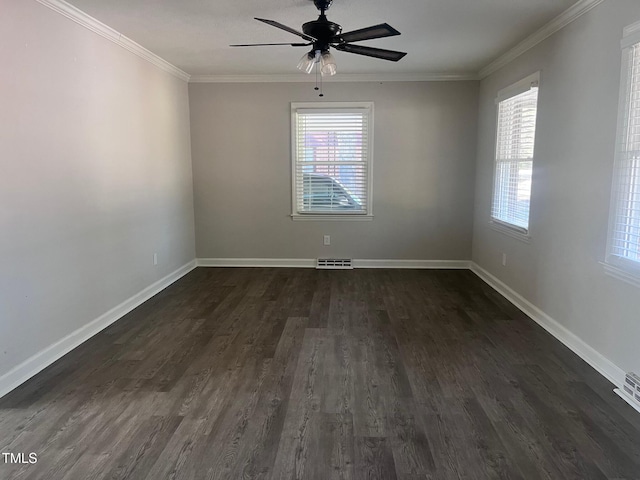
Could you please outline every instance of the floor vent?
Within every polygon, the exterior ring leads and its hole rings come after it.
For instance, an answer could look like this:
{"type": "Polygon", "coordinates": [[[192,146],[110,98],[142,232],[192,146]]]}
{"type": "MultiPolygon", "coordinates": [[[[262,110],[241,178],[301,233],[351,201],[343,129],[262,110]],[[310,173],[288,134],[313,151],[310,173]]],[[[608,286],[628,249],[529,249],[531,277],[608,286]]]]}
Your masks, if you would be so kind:
{"type": "Polygon", "coordinates": [[[614,392],[640,413],[640,376],[632,372],[628,372],[625,376],[624,382],[621,388],[614,389],[614,392]]]}
{"type": "Polygon", "coordinates": [[[640,377],[632,372],[628,372],[625,377],[625,383],[623,384],[623,388],[624,392],[636,402],[640,405],[640,377]]]}
{"type": "Polygon", "coordinates": [[[317,259],[317,264],[316,269],[353,269],[352,259],[317,259]]]}

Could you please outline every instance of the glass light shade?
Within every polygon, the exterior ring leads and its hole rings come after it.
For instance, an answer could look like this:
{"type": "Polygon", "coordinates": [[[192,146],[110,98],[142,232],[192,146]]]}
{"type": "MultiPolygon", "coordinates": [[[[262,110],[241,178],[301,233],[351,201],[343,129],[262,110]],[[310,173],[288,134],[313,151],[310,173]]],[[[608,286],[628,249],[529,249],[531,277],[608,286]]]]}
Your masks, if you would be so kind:
{"type": "Polygon", "coordinates": [[[333,55],[328,51],[326,51],[321,53],[321,74],[324,76],[331,76],[335,75],[337,71],[337,67],[333,55]]]}
{"type": "Polygon", "coordinates": [[[298,69],[308,74],[312,72],[314,65],[316,62],[316,57],[314,51],[304,54],[297,66],[298,69]]]}

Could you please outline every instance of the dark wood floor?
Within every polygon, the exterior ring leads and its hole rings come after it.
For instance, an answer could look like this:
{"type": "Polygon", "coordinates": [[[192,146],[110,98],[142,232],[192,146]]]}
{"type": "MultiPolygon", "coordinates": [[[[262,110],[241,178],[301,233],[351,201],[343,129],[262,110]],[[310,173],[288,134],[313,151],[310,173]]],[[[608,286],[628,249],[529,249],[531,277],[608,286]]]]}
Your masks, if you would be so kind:
{"type": "Polygon", "coordinates": [[[369,270],[319,271],[308,269],[197,269],[68,355],[0,401],[0,452],[38,453],[37,465],[0,465],[0,479],[304,479],[640,479],[640,416],[612,392],[612,385],[468,271],[369,270]]]}

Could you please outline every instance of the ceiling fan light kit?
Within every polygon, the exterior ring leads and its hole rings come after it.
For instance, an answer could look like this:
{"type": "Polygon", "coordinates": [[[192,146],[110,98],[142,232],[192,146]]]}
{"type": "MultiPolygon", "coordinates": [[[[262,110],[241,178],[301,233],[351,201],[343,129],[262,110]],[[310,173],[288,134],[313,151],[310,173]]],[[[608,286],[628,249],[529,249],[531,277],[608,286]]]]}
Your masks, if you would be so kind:
{"type": "Polygon", "coordinates": [[[234,47],[285,45],[297,47],[302,46],[312,46],[311,50],[303,56],[296,68],[310,75],[313,70],[314,66],[320,64],[320,73],[324,76],[331,76],[336,74],[337,70],[336,62],[330,51],[331,46],[337,50],[350,53],[396,62],[405,56],[406,52],[401,52],[351,44],[354,42],[399,35],[399,31],[385,23],[364,28],[342,34],[342,27],[338,24],[328,20],[325,13],[332,4],[332,0],[314,0],[314,4],[320,12],[319,19],[302,24],[302,32],[272,20],[259,18],[255,19],[298,36],[309,43],[249,44],[242,44],[230,45],[234,47]]]}
{"type": "Polygon", "coordinates": [[[308,74],[312,72],[315,64],[318,62],[319,52],[311,51],[312,52],[305,53],[300,60],[297,66],[298,69],[308,74]]]}
{"type": "Polygon", "coordinates": [[[331,76],[335,75],[337,71],[337,67],[333,55],[327,50],[321,53],[321,74],[324,76],[331,76]]]}
{"type": "Polygon", "coordinates": [[[297,66],[298,69],[308,74],[312,72],[315,64],[320,63],[321,66],[320,71],[322,76],[332,76],[336,74],[337,69],[334,57],[328,50],[322,52],[319,50],[313,50],[304,54],[297,66]]]}

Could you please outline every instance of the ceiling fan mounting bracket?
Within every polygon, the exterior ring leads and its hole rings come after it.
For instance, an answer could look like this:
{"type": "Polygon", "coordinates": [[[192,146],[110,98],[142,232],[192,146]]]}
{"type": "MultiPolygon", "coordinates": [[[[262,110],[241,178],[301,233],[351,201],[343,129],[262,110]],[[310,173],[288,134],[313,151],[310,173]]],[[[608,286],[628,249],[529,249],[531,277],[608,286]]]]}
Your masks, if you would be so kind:
{"type": "Polygon", "coordinates": [[[333,0],[313,0],[316,7],[323,14],[329,9],[331,5],[333,0]]]}

